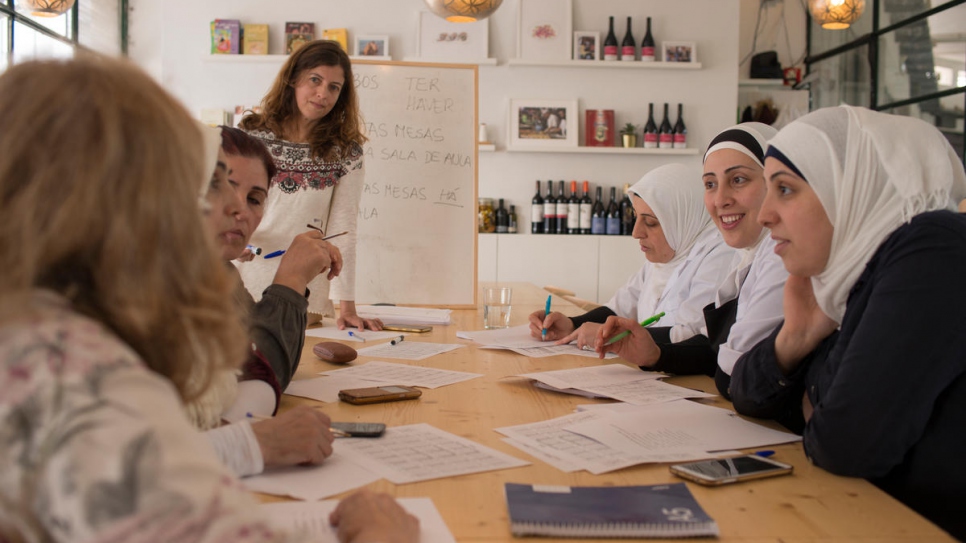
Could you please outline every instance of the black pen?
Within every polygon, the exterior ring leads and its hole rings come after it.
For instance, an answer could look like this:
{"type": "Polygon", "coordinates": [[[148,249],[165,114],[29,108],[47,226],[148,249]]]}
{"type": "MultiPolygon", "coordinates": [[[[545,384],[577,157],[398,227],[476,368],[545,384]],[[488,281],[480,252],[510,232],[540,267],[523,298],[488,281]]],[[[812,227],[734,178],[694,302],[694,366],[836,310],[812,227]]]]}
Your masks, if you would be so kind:
{"type": "Polygon", "coordinates": [[[403,341],[405,336],[401,335],[396,338],[392,339],[390,343],[394,346],[403,341]]]}

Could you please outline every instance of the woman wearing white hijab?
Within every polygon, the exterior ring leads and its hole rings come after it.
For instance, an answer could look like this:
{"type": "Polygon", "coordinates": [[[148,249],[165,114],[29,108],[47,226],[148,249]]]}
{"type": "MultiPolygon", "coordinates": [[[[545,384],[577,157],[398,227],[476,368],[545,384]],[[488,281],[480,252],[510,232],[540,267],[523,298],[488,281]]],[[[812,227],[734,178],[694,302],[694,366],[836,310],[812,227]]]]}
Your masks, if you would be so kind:
{"type": "Polygon", "coordinates": [[[744,123],[724,130],[712,140],[705,155],[703,177],[705,207],[727,244],[737,250],[730,273],[719,286],[715,300],[704,308],[705,325],[700,333],[682,342],[659,341],[633,320],[611,317],[599,331],[596,345],[601,355],[612,351],[643,369],[678,374],[704,374],[714,377],[719,391],[727,397],[733,364],[741,355],[770,334],[782,319],[782,292],[788,273],[773,250],[775,245],[756,219],[766,191],[763,169],[764,155],[768,140],[778,131],[761,123],[744,123]],[[623,330],[631,331],[631,336],[607,346],[606,339],[623,330]]]}
{"type": "Polygon", "coordinates": [[[844,106],[816,111],[785,127],[770,143],[765,168],[768,192],[758,219],[770,230],[789,275],[784,294],[784,322],[773,334],[739,359],[733,372],[731,389],[736,409],[745,415],[774,418],[802,434],[806,453],[815,464],[837,474],[866,478],[959,538],[966,538],[966,473],[961,464],[966,455],[966,263],[966,217],[952,211],[966,193],[966,175],[958,158],[939,131],[919,120],[844,106]]]}
{"type": "Polygon", "coordinates": [[[632,201],[637,217],[633,234],[647,260],[644,266],[619,289],[608,303],[581,316],[569,318],[555,312],[547,316],[541,310],[530,315],[530,327],[533,337],[541,337],[543,327],[547,330],[546,339],[562,344],[577,340],[577,347],[592,346],[600,324],[610,316],[617,315],[640,321],[660,312],[666,313],[652,332],[669,341],[682,341],[699,333],[703,323],[702,307],[713,302],[717,284],[726,273],[734,253],[723,241],[703,206],[703,188],[694,181],[700,177],[700,169],[679,164],[670,164],[653,169],[631,187],[632,201]]]}

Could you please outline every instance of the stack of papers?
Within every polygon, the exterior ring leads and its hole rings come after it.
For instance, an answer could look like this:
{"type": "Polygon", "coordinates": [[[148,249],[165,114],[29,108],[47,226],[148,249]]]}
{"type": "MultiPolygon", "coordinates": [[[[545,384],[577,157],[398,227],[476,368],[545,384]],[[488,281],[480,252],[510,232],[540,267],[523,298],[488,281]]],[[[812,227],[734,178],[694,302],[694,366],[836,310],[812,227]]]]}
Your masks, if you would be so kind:
{"type": "Polygon", "coordinates": [[[365,318],[377,318],[386,324],[431,325],[448,325],[451,321],[451,310],[447,309],[416,308],[412,307],[384,306],[361,305],[356,308],[359,316],[365,318]]]}
{"type": "Polygon", "coordinates": [[[692,461],[720,456],[724,450],[729,456],[733,450],[800,441],[802,437],[786,432],[773,430],[741,418],[732,411],[699,404],[686,399],[619,410],[588,410],[546,421],[496,429],[508,438],[504,441],[566,472],[581,470],[599,474],[643,463],[692,461]]]}
{"type": "Polygon", "coordinates": [[[541,388],[590,397],[601,397],[610,398],[636,405],[644,405],[664,402],[687,398],[700,398],[711,397],[715,395],[658,381],[664,375],[644,371],[617,363],[598,366],[517,375],[535,380],[541,388]]]}

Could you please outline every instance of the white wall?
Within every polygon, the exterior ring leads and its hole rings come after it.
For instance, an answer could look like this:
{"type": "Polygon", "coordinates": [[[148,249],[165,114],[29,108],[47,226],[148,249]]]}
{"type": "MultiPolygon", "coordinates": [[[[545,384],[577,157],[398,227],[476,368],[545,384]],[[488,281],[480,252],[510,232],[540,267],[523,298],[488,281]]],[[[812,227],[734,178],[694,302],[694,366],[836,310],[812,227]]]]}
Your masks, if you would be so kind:
{"type": "MultiPolygon", "coordinates": [[[[515,56],[518,0],[507,0],[490,19],[490,56],[499,59],[499,66],[480,66],[479,103],[480,121],[487,123],[499,149],[505,148],[509,98],[579,99],[581,121],[586,108],[615,109],[617,123],[645,123],[649,101],[659,110],[664,102],[683,103],[691,147],[702,147],[716,132],[734,123],[737,95],[740,28],[744,28],[747,14],[739,15],[739,0],[573,0],[573,29],[606,32],[608,16],[616,16],[618,39],[623,36],[623,22],[627,15],[634,16],[634,30],[638,43],[643,36],[645,16],[651,16],[655,40],[696,41],[701,70],[640,70],[509,66],[506,61],[515,56]]],[[[283,2],[249,0],[132,0],[130,55],[198,115],[202,107],[225,107],[258,103],[274,76],[278,65],[206,62],[209,45],[208,23],[214,18],[237,18],[244,22],[270,24],[270,52],[282,53],[285,21],[315,21],[317,32],[326,27],[347,27],[351,37],[356,33],[389,35],[394,59],[415,55],[417,15],[424,6],[422,0],[290,0],[283,2]]],[[[513,153],[501,151],[479,155],[479,196],[505,199],[517,206],[521,231],[529,232],[529,205],[535,179],[586,180],[606,188],[636,182],[647,170],[672,161],[699,163],[701,156],[673,157],[662,156],[513,153]]],[[[529,239],[520,241],[522,259],[539,259],[548,253],[538,236],[524,235],[529,239]]],[[[524,266],[499,280],[528,280],[542,285],[542,279],[524,266]]],[[[580,297],[598,299],[598,284],[559,285],[577,290],[580,297]]],[[[641,260],[634,241],[627,237],[628,260],[615,267],[622,270],[641,260]]],[[[481,279],[486,279],[490,255],[480,250],[481,279]]],[[[574,266],[598,256],[573,254],[574,266]]],[[[611,284],[615,279],[597,277],[598,283],[611,284]]],[[[609,263],[601,261],[600,268],[606,270],[609,263]]],[[[793,7],[796,0],[784,0],[793,7]]]]}
{"type": "MultiPolygon", "coordinates": [[[[804,5],[806,0],[740,0],[739,51],[741,60],[745,60],[739,67],[740,78],[749,78],[750,58],[746,59],[753,50],[757,53],[768,51],[776,51],[782,67],[801,66],[804,76],[804,65],[803,61],[806,51],[807,20],[808,15],[804,5]],[[761,19],[757,35],[757,43],[754,39],[759,8],[761,8],[761,19]]],[[[867,7],[867,11],[871,10],[871,1],[867,7]]]]}

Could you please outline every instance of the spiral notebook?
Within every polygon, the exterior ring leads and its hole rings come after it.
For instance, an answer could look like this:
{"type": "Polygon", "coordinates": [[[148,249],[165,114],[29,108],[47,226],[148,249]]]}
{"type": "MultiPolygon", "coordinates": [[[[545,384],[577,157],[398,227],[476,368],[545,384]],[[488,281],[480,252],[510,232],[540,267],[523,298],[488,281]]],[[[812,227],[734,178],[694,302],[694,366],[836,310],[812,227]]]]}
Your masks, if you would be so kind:
{"type": "Polygon", "coordinates": [[[533,536],[599,538],[628,538],[651,537],[656,538],[713,537],[719,534],[717,524],[702,509],[684,483],[661,485],[613,487],[573,487],[506,483],[505,489],[513,536],[533,536]]]}

